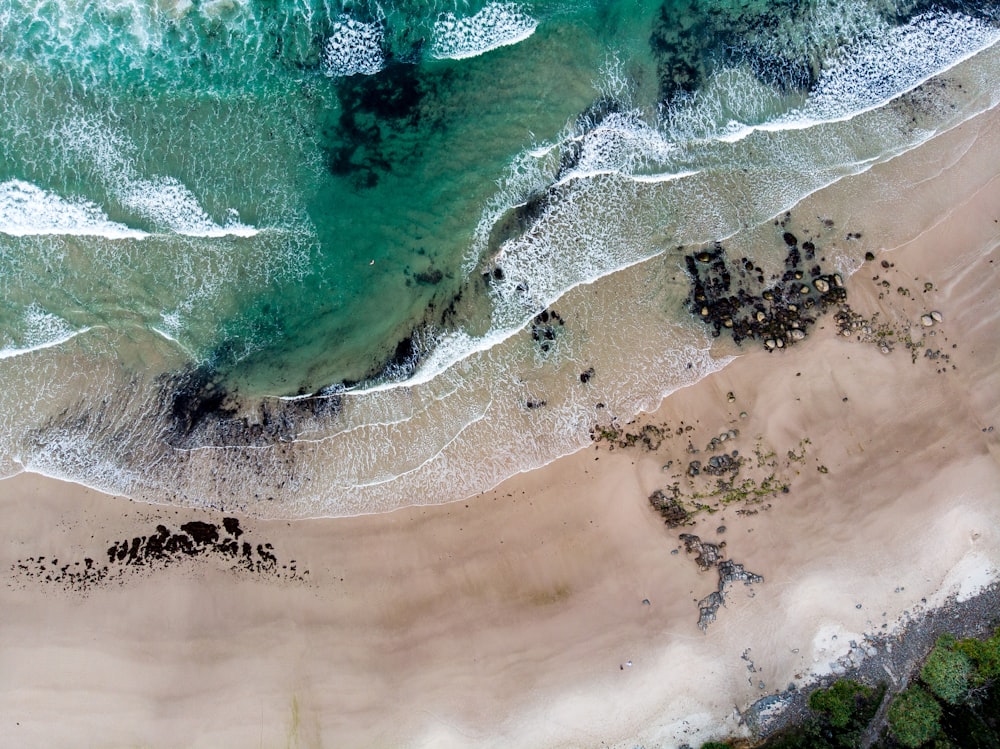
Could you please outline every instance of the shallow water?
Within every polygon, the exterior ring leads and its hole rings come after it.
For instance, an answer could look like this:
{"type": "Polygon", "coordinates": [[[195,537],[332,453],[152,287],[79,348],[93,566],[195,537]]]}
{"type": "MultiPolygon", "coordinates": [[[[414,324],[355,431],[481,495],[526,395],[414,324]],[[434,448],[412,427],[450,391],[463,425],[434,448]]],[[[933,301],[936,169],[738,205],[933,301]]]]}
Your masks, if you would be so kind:
{"type": "MultiPolygon", "coordinates": [[[[0,0],[0,146],[0,379],[10,396],[0,408],[2,473],[28,468],[148,500],[219,505],[272,515],[341,515],[458,498],[581,446],[596,422],[629,416],[722,365],[738,350],[719,343],[687,309],[689,283],[681,257],[706,243],[725,240],[770,273],[780,271],[786,247],[770,223],[805,197],[897,155],[997,104],[1000,58],[996,9],[989,3],[935,4],[874,2],[640,3],[318,4],[46,3],[0,0]],[[547,308],[561,317],[535,320],[547,308]]],[[[793,212],[796,230],[813,236],[830,269],[848,271],[861,250],[793,212]]]]}

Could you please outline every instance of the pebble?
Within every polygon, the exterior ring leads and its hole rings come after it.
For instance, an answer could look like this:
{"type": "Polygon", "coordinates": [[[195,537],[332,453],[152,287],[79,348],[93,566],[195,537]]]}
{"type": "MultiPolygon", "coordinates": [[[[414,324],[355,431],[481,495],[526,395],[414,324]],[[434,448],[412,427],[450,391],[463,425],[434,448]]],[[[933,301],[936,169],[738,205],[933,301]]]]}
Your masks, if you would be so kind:
{"type": "Polygon", "coordinates": [[[928,314],[923,314],[920,319],[921,323],[924,327],[929,327],[933,326],[935,321],[932,316],[928,314]]]}
{"type": "Polygon", "coordinates": [[[938,311],[931,311],[930,315],[933,321],[939,323],[943,321],[943,315],[938,311]]]}

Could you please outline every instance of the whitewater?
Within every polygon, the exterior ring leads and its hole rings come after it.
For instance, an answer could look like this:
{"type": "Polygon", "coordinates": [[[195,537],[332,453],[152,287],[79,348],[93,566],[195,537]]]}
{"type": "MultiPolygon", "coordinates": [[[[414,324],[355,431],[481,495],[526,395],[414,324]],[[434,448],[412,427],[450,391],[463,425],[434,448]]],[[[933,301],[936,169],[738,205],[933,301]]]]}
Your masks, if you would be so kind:
{"type": "MultiPolygon", "coordinates": [[[[906,152],[998,104],[999,22],[989,3],[945,7],[908,3],[773,3],[749,10],[718,4],[715,48],[691,36],[697,5],[647,2],[611,14],[586,4],[281,5],[274,14],[257,4],[76,6],[1,0],[0,191],[0,378],[10,396],[0,408],[0,474],[31,470],[145,501],[216,507],[270,516],[350,516],[465,497],[587,445],[594,425],[628,419],[737,357],[688,311],[683,255],[715,241],[754,247],[755,260],[769,271],[780,269],[784,246],[760,242],[773,220],[812,195],[906,152]]],[[[830,235],[825,260],[841,272],[858,266],[857,250],[830,235]]]]}

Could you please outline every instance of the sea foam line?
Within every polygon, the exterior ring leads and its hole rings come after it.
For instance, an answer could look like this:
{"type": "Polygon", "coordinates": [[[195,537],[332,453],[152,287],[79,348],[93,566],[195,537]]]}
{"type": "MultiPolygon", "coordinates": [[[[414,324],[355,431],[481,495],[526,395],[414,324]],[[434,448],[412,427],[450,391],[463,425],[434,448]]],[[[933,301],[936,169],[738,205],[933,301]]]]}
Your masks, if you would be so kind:
{"type": "Polygon", "coordinates": [[[96,326],[89,326],[72,331],[62,336],[35,345],[18,348],[6,348],[0,349],[0,360],[8,359],[58,346],[71,340],[77,336],[92,330],[96,326]]]}

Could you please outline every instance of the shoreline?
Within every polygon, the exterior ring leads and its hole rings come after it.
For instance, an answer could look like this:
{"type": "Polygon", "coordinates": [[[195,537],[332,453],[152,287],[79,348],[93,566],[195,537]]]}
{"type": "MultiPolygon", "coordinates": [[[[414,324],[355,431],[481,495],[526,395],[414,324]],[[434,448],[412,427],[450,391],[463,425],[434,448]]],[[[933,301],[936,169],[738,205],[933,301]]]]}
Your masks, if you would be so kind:
{"type": "MultiPolygon", "coordinates": [[[[333,519],[265,520],[239,515],[239,537],[218,512],[129,501],[27,473],[0,482],[4,622],[0,633],[0,729],[24,746],[142,744],[152,746],[516,746],[532,747],[677,745],[746,732],[739,714],[755,702],[833,669],[867,633],[881,633],[996,581],[1000,564],[1000,431],[1000,407],[991,396],[1000,386],[996,303],[1000,265],[1000,178],[993,175],[959,201],[952,190],[970,168],[994,169],[999,113],[993,112],[906,162],[879,170],[887,181],[935,163],[931,180],[907,194],[916,202],[888,218],[887,237],[915,210],[942,217],[895,244],[880,245],[877,231],[858,221],[877,256],[849,278],[847,329],[831,311],[802,344],[773,355],[757,347],[618,428],[636,434],[648,425],[670,434],[649,448],[599,442],[464,500],[333,519]],[[731,585],[715,620],[699,631],[699,601],[717,587],[714,570],[701,569],[678,535],[684,532],[716,545],[726,558],[763,577],[763,582],[731,585]],[[738,431],[724,446],[747,459],[739,477],[754,484],[731,502],[711,493],[715,475],[687,475],[691,463],[722,455],[717,438],[738,431]],[[686,525],[669,529],[647,498],[677,483],[683,502],[705,505],[686,525]],[[217,538],[165,558],[145,553],[160,524],[175,536],[216,527],[217,538]],[[88,560],[109,572],[81,588],[76,573],[88,560]],[[924,327],[920,316],[939,310],[943,320],[924,327]],[[252,569],[242,565],[244,543],[250,544],[252,569]]],[[[796,216],[818,212],[827,195],[796,208],[796,216]]],[[[851,219],[851,194],[839,208],[851,219]]]]}

